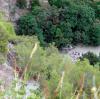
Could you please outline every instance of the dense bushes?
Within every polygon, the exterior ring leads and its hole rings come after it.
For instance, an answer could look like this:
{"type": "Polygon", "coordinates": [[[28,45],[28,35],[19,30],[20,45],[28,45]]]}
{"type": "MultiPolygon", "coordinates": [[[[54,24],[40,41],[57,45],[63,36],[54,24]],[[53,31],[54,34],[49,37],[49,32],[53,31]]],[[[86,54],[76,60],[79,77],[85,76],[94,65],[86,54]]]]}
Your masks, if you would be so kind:
{"type": "Polygon", "coordinates": [[[89,64],[88,60],[80,61],[76,62],[78,63],[73,64],[69,57],[64,55],[64,56],[58,52],[58,50],[53,46],[48,47],[45,49],[39,46],[39,43],[36,51],[31,60],[29,62],[29,56],[35,43],[39,41],[37,39],[36,37],[22,36],[23,37],[19,37],[15,40],[16,44],[15,47],[17,54],[18,54],[17,59],[18,66],[23,67],[25,67],[28,62],[29,67],[27,72],[27,76],[25,77],[29,77],[22,82],[19,81],[22,81],[17,78],[15,78],[15,80],[7,91],[5,89],[2,91],[0,91],[3,94],[1,95],[0,93],[0,98],[2,98],[6,96],[9,97],[8,94],[9,93],[11,97],[16,97],[16,99],[22,98],[24,97],[26,93],[26,89],[27,81],[28,80],[34,76],[32,75],[40,75],[39,78],[40,87],[38,93],[36,91],[32,90],[31,91],[30,97],[38,99],[41,99],[41,96],[50,98],[51,99],[70,99],[71,97],[76,98],[79,92],[79,97],[81,97],[85,94],[86,99],[93,97],[93,93],[91,91],[92,88],[94,88],[94,84],[98,89],[100,82],[100,73],[94,66],[94,68],[90,65],[89,64]],[[18,84],[21,83],[22,85],[21,89],[20,87],[16,88],[17,84],[18,84]],[[82,85],[84,85],[82,90],[80,93],[80,89],[82,85]],[[63,77],[65,77],[62,80],[62,73],[64,73],[63,77]],[[92,79],[95,75],[96,79],[92,79]]]}
{"type": "Polygon", "coordinates": [[[34,9],[35,6],[39,6],[39,0],[31,0],[30,3],[30,8],[31,10],[34,9]]]}
{"type": "Polygon", "coordinates": [[[17,29],[18,27],[17,34],[22,35],[30,35],[30,36],[34,35],[34,34],[38,36],[38,38],[43,46],[45,42],[44,41],[43,30],[42,32],[41,27],[40,29],[38,25],[39,25],[37,22],[36,17],[31,14],[29,14],[24,16],[23,16],[19,19],[17,23],[18,26],[17,29]]]}
{"type": "MultiPolygon", "coordinates": [[[[4,48],[3,50],[1,49],[0,50],[3,51],[6,49],[7,41],[8,43],[9,38],[13,40],[13,42],[16,42],[15,48],[16,52],[16,61],[18,65],[15,65],[21,67],[22,67],[21,72],[22,72],[24,67],[28,65],[27,71],[25,70],[26,71],[24,76],[27,77],[21,82],[22,86],[18,91],[17,85],[19,85],[20,81],[22,81],[17,78],[15,78],[15,82],[11,85],[11,88],[1,91],[0,89],[0,98],[4,98],[6,95],[9,99],[8,95],[17,99],[21,98],[22,99],[23,97],[26,93],[26,89],[27,81],[29,80],[33,80],[34,76],[39,78],[40,87],[39,91],[40,93],[36,94],[35,95],[35,91],[31,90],[31,98],[41,99],[41,94],[41,92],[44,97],[48,99],[67,99],[79,97],[80,98],[84,96],[85,98],[86,99],[92,98],[95,94],[91,92],[91,89],[96,88],[99,90],[100,80],[100,72],[96,67],[94,67],[90,65],[94,65],[100,61],[100,58],[91,53],[90,53],[83,55],[83,58],[86,58],[90,60],[77,61],[76,63],[72,63],[72,62],[68,56],[60,53],[59,52],[53,45],[44,48],[39,45],[39,42],[36,37],[32,36],[33,34],[37,35],[39,39],[42,44],[55,42],[56,46],[58,47],[62,47],[67,45],[68,44],[77,44],[79,43],[95,45],[100,45],[100,30],[99,23],[96,22],[95,15],[95,11],[91,6],[83,4],[81,5],[73,3],[68,2],[64,3],[60,0],[53,0],[52,2],[54,1],[57,7],[52,6],[52,8],[46,9],[44,9],[40,7],[33,4],[34,8],[32,8],[30,12],[26,15],[21,17],[17,22],[18,27],[17,33],[20,35],[30,35],[28,36],[18,36],[14,38],[14,31],[10,23],[3,21],[5,20],[0,20],[0,48],[4,48]],[[38,46],[36,51],[34,55],[30,59],[30,53],[32,50],[36,42],[37,42],[38,46]]],[[[72,0],[75,1],[79,1],[77,0],[72,0]]],[[[15,75],[16,77],[16,72],[15,75]]]]}
{"type": "Polygon", "coordinates": [[[87,52],[89,53],[84,54],[82,58],[82,59],[87,58],[89,60],[90,64],[94,66],[95,65],[99,63],[100,65],[100,56],[98,56],[91,52],[87,52]]]}
{"type": "Polygon", "coordinates": [[[37,24],[36,20],[34,16],[30,14],[23,16],[18,20],[18,33],[22,34],[20,35],[25,35],[23,34],[27,35],[31,35],[35,34],[35,29],[37,28],[37,24]]]}
{"type": "Polygon", "coordinates": [[[95,45],[96,46],[100,45],[100,23],[95,23],[91,30],[90,31],[90,37],[91,45],[95,45]]]}
{"type": "Polygon", "coordinates": [[[51,6],[54,5],[58,7],[64,6],[63,5],[63,1],[66,1],[64,0],[48,0],[51,6]]]}
{"type": "Polygon", "coordinates": [[[40,41],[43,42],[47,43],[51,43],[55,42],[55,45],[58,47],[62,47],[67,45],[68,44],[75,44],[82,43],[86,45],[90,44],[93,45],[100,45],[99,38],[100,40],[99,31],[99,26],[94,24],[95,20],[95,11],[91,6],[87,5],[77,5],[73,3],[66,4],[68,5],[66,5],[61,4],[64,6],[60,8],[54,7],[48,9],[44,9],[38,6],[35,6],[31,13],[21,17],[18,21],[17,23],[18,25],[18,34],[32,35],[34,34],[38,36],[40,41]],[[96,39],[97,38],[99,39],[96,39]]]}
{"type": "Polygon", "coordinates": [[[16,5],[18,7],[22,9],[22,8],[26,8],[27,4],[27,1],[25,0],[17,0],[16,5]]]}
{"type": "MultiPolygon", "coordinates": [[[[68,56],[64,56],[60,54],[56,48],[54,46],[48,47],[45,49],[44,49],[38,45],[37,51],[36,52],[33,56],[32,60],[30,62],[28,70],[27,75],[29,75],[29,77],[32,77],[32,75],[38,74],[42,75],[40,77],[40,89],[42,93],[51,99],[56,99],[56,97],[60,98],[61,96],[61,99],[71,98],[73,95],[70,94],[73,93],[74,95],[74,92],[77,88],[78,92],[82,83],[81,82],[83,75],[85,74],[84,90],[86,94],[87,99],[91,97],[92,93],[91,94],[91,89],[93,85],[92,84],[92,78],[94,74],[96,77],[96,86],[99,86],[100,81],[99,76],[100,72],[94,67],[94,68],[90,65],[89,64],[88,60],[80,61],[79,61],[75,64],[73,64],[68,56]],[[66,73],[65,74],[63,81],[63,83],[61,83],[63,87],[58,87],[62,77],[62,72],[66,73]],[[46,91],[47,93],[43,92],[46,91]],[[73,74],[74,72],[74,76],[73,74]]],[[[37,42],[39,41],[35,38],[22,36],[21,38],[20,36],[17,42],[19,42],[16,46],[16,51],[18,55],[17,59],[18,66],[24,67],[27,63],[28,62],[30,53],[32,49],[32,45],[34,45],[36,41],[37,42]]],[[[76,94],[74,97],[76,97],[77,93],[76,94]]],[[[82,94],[79,95],[82,96],[82,94]]]]}
{"type": "Polygon", "coordinates": [[[34,10],[34,6],[39,6],[39,0],[28,0],[30,1],[24,0],[17,0],[16,5],[18,7],[21,9],[23,9],[27,7],[27,3],[28,4],[31,4],[29,5],[28,6],[28,8],[32,10],[33,8],[34,10]]]}

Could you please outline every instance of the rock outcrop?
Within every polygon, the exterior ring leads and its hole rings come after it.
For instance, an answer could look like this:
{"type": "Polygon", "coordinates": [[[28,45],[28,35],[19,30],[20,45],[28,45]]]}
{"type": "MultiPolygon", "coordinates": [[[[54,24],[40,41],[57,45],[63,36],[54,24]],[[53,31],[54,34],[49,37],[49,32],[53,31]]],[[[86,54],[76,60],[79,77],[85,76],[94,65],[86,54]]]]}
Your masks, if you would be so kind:
{"type": "MultiPolygon", "coordinates": [[[[32,0],[26,0],[27,2],[27,7],[24,9],[19,9],[16,5],[17,0],[0,0],[0,12],[4,14],[4,18],[8,21],[13,21],[11,22],[16,23],[14,22],[20,18],[20,16],[21,16],[27,13],[28,12],[28,8],[30,5],[30,1],[32,0]]],[[[48,0],[39,0],[40,5],[45,8],[48,8],[50,6],[48,0]]]]}
{"type": "MultiPolygon", "coordinates": [[[[27,9],[19,9],[16,5],[16,1],[18,0],[0,0],[0,12],[3,13],[4,17],[7,21],[11,21],[14,22],[19,19],[20,16],[26,14],[27,13],[27,9]]],[[[28,5],[29,4],[29,0],[27,0],[28,5]]]]}
{"type": "Polygon", "coordinates": [[[11,84],[13,79],[14,79],[14,73],[12,68],[10,67],[5,63],[6,64],[0,65],[0,83],[1,81],[0,89],[0,91],[3,86],[4,90],[6,88],[11,84]]]}
{"type": "Polygon", "coordinates": [[[0,0],[0,12],[3,13],[6,20],[10,20],[11,18],[11,13],[13,12],[16,2],[16,0],[0,0]]]}

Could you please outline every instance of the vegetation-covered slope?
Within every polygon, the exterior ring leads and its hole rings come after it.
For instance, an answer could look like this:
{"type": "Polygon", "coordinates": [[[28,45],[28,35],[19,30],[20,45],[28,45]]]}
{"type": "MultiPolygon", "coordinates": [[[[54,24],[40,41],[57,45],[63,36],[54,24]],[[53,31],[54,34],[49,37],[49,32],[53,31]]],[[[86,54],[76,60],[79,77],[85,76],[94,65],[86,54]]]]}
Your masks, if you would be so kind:
{"type": "Polygon", "coordinates": [[[100,46],[100,18],[99,14],[100,10],[100,3],[92,0],[48,0],[51,6],[44,8],[46,7],[41,6],[37,0],[31,0],[30,5],[27,9],[26,4],[27,6],[26,1],[22,0],[17,0],[16,7],[20,9],[25,9],[29,10],[27,14],[19,18],[16,23],[17,25],[15,32],[13,27],[10,22],[5,21],[0,15],[0,63],[2,63],[0,66],[0,74],[2,74],[0,78],[0,94],[0,99],[43,99],[41,98],[50,99],[100,99],[100,55],[98,56],[90,52],[84,55],[74,63],[71,60],[70,56],[61,54],[57,48],[61,48],[67,45],[74,45],[82,43],[82,44],[87,45],[100,46]],[[8,73],[7,68],[11,68],[11,74],[14,78],[12,79],[8,88],[5,87],[5,81],[9,84],[9,80],[5,80],[1,78],[9,77],[10,75],[8,73]],[[39,84],[39,88],[35,90],[31,89],[33,86],[33,82],[38,83],[39,84]],[[7,47],[8,43],[12,44],[13,48],[7,47]],[[8,64],[9,61],[13,62],[12,66],[8,64]],[[28,87],[28,85],[31,81],[31,86],[28,87]],[[14,55],[12,54],[14,51],[14,55]]]}

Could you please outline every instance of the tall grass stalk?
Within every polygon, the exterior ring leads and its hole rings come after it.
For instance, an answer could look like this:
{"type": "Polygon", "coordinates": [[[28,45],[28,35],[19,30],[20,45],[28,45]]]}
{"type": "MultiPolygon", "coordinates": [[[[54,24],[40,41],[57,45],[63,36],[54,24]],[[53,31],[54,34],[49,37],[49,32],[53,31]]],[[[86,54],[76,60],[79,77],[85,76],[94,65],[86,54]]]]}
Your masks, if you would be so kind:
{"type": "Polygon", "coordinates": [[[94,97],[94,99],[98,99],[98,97],[97,93],[98,93],[95,83],[95,75],[93,75],[93,85],[92,90],[94,97]]]}
{"type": "Polygon", "coordinates": [[[62,90],[63,84],[65,73],[63,70],[61,78],[55,91],[57,93],[59,90],[59,95],[60,99],[62,99],[62,90]]]}
{"type": "Polygon", "coordinates": [[[80,96],[83,91],[84,86],[85,74],[84,74],[81,81],[81,85],[78,93],[76,97],[76,99],[80,99],[80,96]]]}
{"type": "Polygon", "coordinates": [[[23,78],[24,79],[27,78],[28,75],[27,75],[27,72],[30,68],[29,65],[34,54],[34,55],[38,47],[38,43],[35,43],[35,45],[34,48],[32,50],[31,54],[30,53],[29,59],[24,69],[21,78],[23,78]],[[24,76],[25,76],[25,77],[24,76]],[[24,78],[23,77],[24,77],[24,78]]]}

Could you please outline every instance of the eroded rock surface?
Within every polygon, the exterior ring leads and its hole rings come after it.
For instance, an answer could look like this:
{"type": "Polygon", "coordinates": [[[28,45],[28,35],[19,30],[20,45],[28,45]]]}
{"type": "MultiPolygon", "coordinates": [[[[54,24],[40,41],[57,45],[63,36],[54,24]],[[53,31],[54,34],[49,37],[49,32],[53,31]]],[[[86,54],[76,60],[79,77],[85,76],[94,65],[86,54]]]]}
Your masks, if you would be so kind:
{"type": "MultiPolygon", "coordinates": [[[[5,18],[7,21],[11,21],[14,22],[20,18],[20,16],[21,16],[27,13],[28,12],[28,8],[30,5],[30,1],[32,0],[26,0],[27,2],[27,7],[23,9],[19,9],[16,5],[16,1],[18,0],[0,0],[0,12],[2,12],[3,13],[5,18]]],[[[45,8],[48,8],[46,7],[50,6],[48,0],[39,0],[40,5],[45,8]]]]}
{"type": "MultiPolygon", "coordinates": [[[[16,1],[18,0],[0,0],[0,12],[4,14],[4,16],[7,21],[11,21],[14,22],[19,19],[20,16],[25,14],[26,12],[27,14],[27,9],[19,9],[16,5],[16,1]]],[[[28,1],[30,0],[26,0],[28,1]]]]}
{"type": "Polygon", "coordinates": [[[0,66],[0,90],[2,85],[3,88],[7,88],[11,83],[14,78],[14,74],[13,69],[5,64],[1,65],[0,66]]]}
{"type": "Polygon", "coordinates": [[[10,15],[15,6],[16,2],[16,0],[0,0],[0,12],[4,14],[5,19],[8,20],[11,18],[11,15],[10,15]]]}

